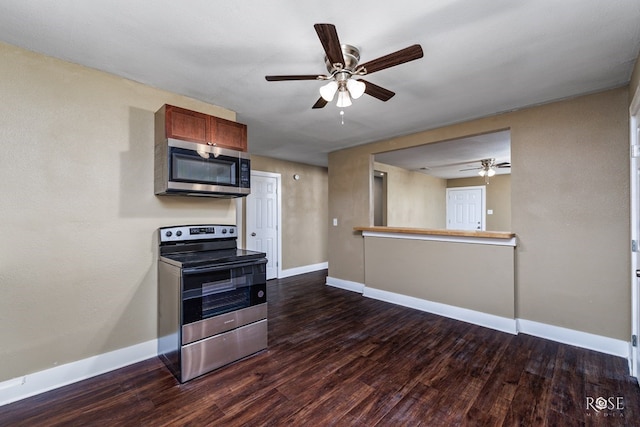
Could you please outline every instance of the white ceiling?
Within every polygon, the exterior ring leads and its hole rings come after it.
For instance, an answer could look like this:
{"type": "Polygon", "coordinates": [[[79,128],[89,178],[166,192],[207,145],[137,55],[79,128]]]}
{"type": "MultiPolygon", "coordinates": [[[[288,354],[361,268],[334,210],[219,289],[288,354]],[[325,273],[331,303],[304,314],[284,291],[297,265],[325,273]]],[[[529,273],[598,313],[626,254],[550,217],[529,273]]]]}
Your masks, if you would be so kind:
{"type": "Polygon", "coordinates": [[[636,0],[432,0],[302,1],[143,0],[0,0],[0,41],[105,71],[236,111],[238,120],[249,125],[249,146],[252,153],[325,166],[330,151],[555,100],[623,85],[629,80],[640,45],[640,2],[636,0]],[[317,111],[310,108],[318,98],[319,81],[266,82],[264,75],[325,73],[324,54],[312,24],[335,23],[340,41],[360,47],[362,63],[419,42],[422,46],[425,58],[372,74],[366,79],[397,93],[386,103],[365,95],[345,110],[344,125],[334,104],[317,111]]]}

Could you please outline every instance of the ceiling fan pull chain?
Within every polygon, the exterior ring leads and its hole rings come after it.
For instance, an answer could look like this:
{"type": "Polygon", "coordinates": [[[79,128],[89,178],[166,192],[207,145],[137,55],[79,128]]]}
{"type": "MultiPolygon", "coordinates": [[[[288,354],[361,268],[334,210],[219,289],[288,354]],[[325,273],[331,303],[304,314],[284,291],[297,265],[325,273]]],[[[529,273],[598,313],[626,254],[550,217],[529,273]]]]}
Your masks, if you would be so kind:
{"type": "Polygon", "coordinates": [[[340,112],[341,121],[341,125],[344,125],[344,112],[342,109],[340,112]]]}

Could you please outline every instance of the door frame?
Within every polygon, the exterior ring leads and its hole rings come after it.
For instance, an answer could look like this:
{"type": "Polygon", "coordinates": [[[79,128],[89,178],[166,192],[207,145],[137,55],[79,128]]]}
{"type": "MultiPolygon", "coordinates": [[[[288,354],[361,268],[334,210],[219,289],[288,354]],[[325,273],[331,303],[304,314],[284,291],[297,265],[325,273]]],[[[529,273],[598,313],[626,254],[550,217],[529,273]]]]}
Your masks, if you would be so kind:
{"type": "Polygon", "coordinates": [[[486,231],[486,186],[479,185],[481,186],[448,187],[446,190],[445,211],[446,209],[445,218],[445,227],[448,227],[449,217],[449,196],[450,190],[474,190],[481,189],[481,231],[486,231]]]}
{"type": "MultiPolygon", "coordinates": [[[[282,178],[280,173],[267,172],[254,170],[251,170],[251,177],[256,176],[276,178],[276,220],[277,228],[276,239],[277,237],[276,247],[277,267],[276,278],[282,277],[282,252],[281,248],[282,244],[282,197],[281,184],[282,178]]],[[[242,202],[237,202],[236,209],[236,220],[237,224],[242,224],[242,227],[239,227],[239,235],[242,235],[243,247],[247,246],[246,226],[247,206],[247,199],[242,197],[242,202]],[[241,204],[242,204],[242,208],[237,207],[241,204]]]]}
{"type": "Polygon", "coordinates": [[[632,335],[630,344],[629,361],[631,375],[640,379],[640,352],[637,345],[633,347],[633,336],[638,337],[640,333],[640,279],[636,276],[636,272],[640,267],[640,226],[640,177],[638,172],[640,168],[640,85],[634,95],[629,109],[630,117],[630,186],[631,246],[631,298],[632,302],[631,313],[631,327],[632,335]]]}

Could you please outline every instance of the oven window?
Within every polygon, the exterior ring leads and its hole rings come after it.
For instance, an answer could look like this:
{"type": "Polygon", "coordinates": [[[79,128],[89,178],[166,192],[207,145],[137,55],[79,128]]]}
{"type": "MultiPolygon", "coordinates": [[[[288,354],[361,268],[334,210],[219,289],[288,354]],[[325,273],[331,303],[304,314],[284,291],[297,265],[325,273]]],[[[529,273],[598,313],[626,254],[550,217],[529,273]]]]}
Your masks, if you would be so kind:
{"type": "Polygon", "coordinates": [[[247,307],[249,306],[250,299],[249,288],[245,288],[218,295],[213,295],[202,298],[202,318],[208,318],[217,315],[247,307]]]}
{"type": "Polygon", "coordinates": [[[199,297],[183,298],[183,324],[195,322],[215,316],[251,306],[251,299],[250,288],[245,287],[220,293],[216,293],[199,297]]]}
{"type": "Polygon", "coordinates": [[[237,185],[237,162],[219,157],[204,158],[200,156],[189,154],[174,153],[172,156],[172,181],[206,183],[216,185],[229,185],[233,186],[237,185]]]}
{"type": "Polygon", "coordinates": [[[235,289],[230,291],[212,294],[200,297],[183,298],[183,324],[188,324],[247,307],[266,302],[266,284],[264,283],[235,289]]]}
{"type": "Polygon", "coordinates": [[[251,265],[211,271],[195,272],[183,274],[182,281],[183,324],[187,324],[254,305],[266,302],[266,279],[265,262],[261,262],[251,265]]]}

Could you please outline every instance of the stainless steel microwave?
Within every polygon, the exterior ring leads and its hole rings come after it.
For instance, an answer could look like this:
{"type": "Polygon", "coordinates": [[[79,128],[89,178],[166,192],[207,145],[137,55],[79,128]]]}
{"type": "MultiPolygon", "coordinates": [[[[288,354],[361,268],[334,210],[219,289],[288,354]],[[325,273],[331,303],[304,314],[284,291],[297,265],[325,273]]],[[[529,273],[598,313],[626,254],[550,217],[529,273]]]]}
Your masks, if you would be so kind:
{"type": "Polygon", "coordinates": [[[155,149],[154,186],[156,195],[182,195],[229,198],[247,196],[250,192],[250,161],[248,153],[215,146],[168,138],[156,141],[155,149]]]}

